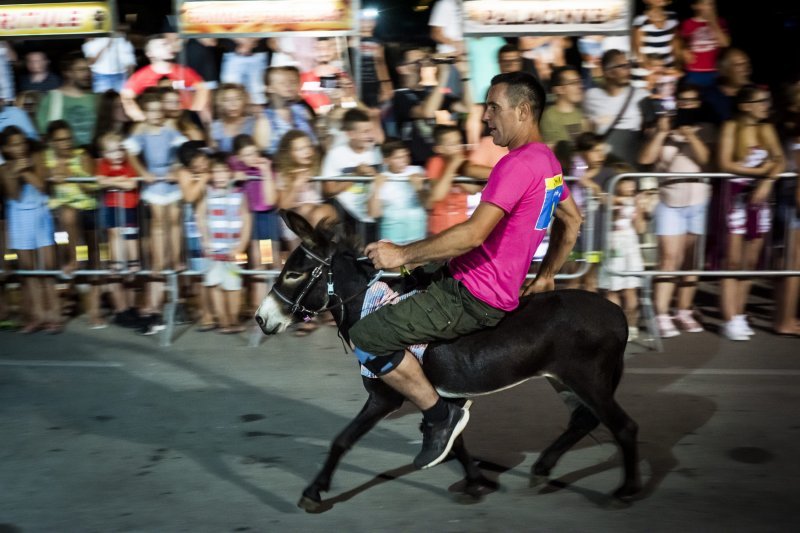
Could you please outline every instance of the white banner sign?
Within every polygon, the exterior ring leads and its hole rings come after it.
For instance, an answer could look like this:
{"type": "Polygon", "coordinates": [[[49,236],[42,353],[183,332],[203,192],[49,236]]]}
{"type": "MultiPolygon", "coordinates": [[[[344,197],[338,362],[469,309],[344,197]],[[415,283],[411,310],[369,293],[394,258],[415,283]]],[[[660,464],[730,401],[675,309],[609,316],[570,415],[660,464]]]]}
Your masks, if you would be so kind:
{"type": "Polygon", "coordinates": [[[528,35],[565,34],[577,35],[582,34],[628,33],[632,10],[631,0],[464,0],[464,34],[475,36],[491,34],[500,35],[524,34],[528,35]]]}

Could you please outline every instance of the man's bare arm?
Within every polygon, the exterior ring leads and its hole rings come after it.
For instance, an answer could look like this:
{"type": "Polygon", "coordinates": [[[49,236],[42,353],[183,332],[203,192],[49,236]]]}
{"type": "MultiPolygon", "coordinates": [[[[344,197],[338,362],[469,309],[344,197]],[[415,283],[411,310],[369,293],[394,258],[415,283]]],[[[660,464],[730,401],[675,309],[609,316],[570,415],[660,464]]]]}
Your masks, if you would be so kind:
{"type": "Polygon", "coordinates": [[[443,260],[461,255],[481,245],[505,214],[501,208],[488,202],[481,202],[470,219],[454,226],[441,233],[423,240],[403,246],[399,246],[387,241],[373,242],[366,247],[366,254],[377,268],[394,268],[409,264],[443,260]]]}

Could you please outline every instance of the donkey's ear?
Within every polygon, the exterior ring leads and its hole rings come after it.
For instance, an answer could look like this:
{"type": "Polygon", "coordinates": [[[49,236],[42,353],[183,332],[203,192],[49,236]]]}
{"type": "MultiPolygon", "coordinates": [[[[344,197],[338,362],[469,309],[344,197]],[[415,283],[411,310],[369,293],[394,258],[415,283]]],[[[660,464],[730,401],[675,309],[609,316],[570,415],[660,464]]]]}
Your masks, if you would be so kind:
{"type": "Polygon", "coordinates": [[[280,215],[291,231],[295,233],[303,242],[310,245],[317,244],[315,237],[316,235],[314,229],[306,219],[300,215],[292,211],[284,210],[279,210],[280,215]]]}

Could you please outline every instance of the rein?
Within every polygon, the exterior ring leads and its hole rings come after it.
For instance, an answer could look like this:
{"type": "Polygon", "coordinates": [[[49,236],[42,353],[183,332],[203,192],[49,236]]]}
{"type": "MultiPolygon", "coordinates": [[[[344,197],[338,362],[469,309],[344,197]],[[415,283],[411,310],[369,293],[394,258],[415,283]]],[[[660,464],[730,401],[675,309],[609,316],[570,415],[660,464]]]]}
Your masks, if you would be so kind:
{"type": "MultiPolygon", "coordinates": [[[[332,254],[325,259],[301,244],[300,247],[306,256],[319,263],[311,273],[311,277],[296,299],[293,301],[273,286],[272,291],[277,297],[289,306],[292,314],[300,313],[304,315],[303,320],[307,322],[322,313],[340,308],[340,318],[337,328],[337,334],[342,341],[347,353],[347,346],[341,332],[341,327],[345,319],[345,304],[363,294],[382,277],[384,270],[378,270],[373,277],[362,289],[344,299],[335,292],[332,270],[332,254]],[[325,302],[321,308],[314,310],[309,309],[302,305],[303,300],[311,289],[322,276],[327,267],[327,290],[325,302]],[[339,302],[329,305],[331,298],[335,298],[339,302]]],[[[368,257],[359,257],[355,261],[368,261],[368,257]]]]}

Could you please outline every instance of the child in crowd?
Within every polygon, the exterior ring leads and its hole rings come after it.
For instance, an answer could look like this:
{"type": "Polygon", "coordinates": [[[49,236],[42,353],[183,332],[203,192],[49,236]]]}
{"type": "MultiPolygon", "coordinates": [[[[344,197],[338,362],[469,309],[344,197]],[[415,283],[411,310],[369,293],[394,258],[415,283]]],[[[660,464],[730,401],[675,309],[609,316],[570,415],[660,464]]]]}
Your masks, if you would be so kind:
{"type": "Polygon", "coordinates": [[[78,249],[82,242],[94,253],[96,241],[95,229],[99,226],[97,222],[97,201],[93,194],[97,188],[94,183],[85,183],[65,182],[69,178],[94,176],[94,163],[88,152],[82,148],[75,148],[71,126],[61,119],[48,123],[46,136],[50,146],[44,153],[44,160],[49,180],[54,183],[49,204],[50,209],[57,213],[59,224],[68,235],[67,261],[63,268],[66,275],[72,272],[78,267],[78,249]]]}
{"type": "MultiPolygon", "coordinates": [[[[102,157],[97,161],[96,170],[99,185],[105,189],[103,202],[105,211],[105,223],[108,230],[108,242],[111,270],[136,272],[140,270],[138,238],[139,234],[138,209],[139,199],[137,173],[130,161],[124,148],[122,136],[116,133],[107,133],[98,139],[98,146],[102,157]]],[[[136,316],[134,309],[134,293],[132,289],[127,290],[118,279],[111,282],[111,296],[115,314],[114,322],[120,325],[132,325],[136,316]]]]}
{"type": "MultiPolygon", "coordinates": [[[[18,267],[23,270],[45,269],[52,270],[56,268],[53,218],[48,207],[48,196],[44,193],[47,172],[41,155],[34,152],[30,143],[21,129],[15,126],[7,126],[0,134],[0,152],[5,161],[0,167],[0,182],[5,200],[6,225],[9,248],[16,251],[18,259],[18,267]]],[[[51,333],[60,333],[63,329],[59,302],[53,277],[23,276],[23,306],[28,313],[22,333],[31,333],[41,330],[51,333]]]]}
{"type": "Polygon", "coordinates": [[[204,198],[198,203],[197,220],[202,236],[204,247],[209,263],[203,283],[211,289],[212,304],[220,327],[219,333],[230,334],[241,332],[245,330],[239,323],[242,281],[236,261],[237,255],[246,252],[249,246],[252,221],[245,192],[233,187],[233,172],[228,165],[224,154],[217,154],[211,160],[211,181],[204,198]]]}
{"type": "MultiPolygon", "coordinates": [[[[335,209],[329,204],[323,203],[320,183],[311,180],[320,174],[320,152],[308,134],[300,130],[290,130],[281,139],[275,157],[279,194],[278,206],[282,209],[295,211],[315,226],[322,220],[334,221],[338,218],[335,209]]],[[[298,325],[294,334],[300,337],[308,335],[317,328],[317,321],[309,321],[298,325]]],[[[281,219],[282,235],[288,240],[290,250],[295,248],[300,242],[296,235],[289,230],[281,219]]]]}
{"type": "Polygon", "coordinates": [[[638,236],[645,231],[646,219],[645,199],[636,193],[636,181],[632,178],[623,178],[617,182],[614,193],[613,204],[613,228],[609,236],[610,257],[608,257],[600,274],[598,286],[606,291],[606,298],[622,307],[628,320],[629,330],[628,341],[638,338],[638,321],[639,315],[637,290],[641,285],[641,279],[636,276],[620,276],[607,274],[605,267],[620,271],[644,271],[644,266],[638,236]]]}
{"type": "Polygon", "coordinates": [[[466,221],[468,217],[468,196],[480,192],[484,186],[479,184],[461,183],[452,183],[455,177],[461,176],[467,161],[467,155],[461,131],[456,125],[438,125],[434,130],[434,156],[427,161],[425,173],[429,179],[434,180],[424,205],[428,210],[428,233],[437,234],[459,223],[466,221]]]}
{"type": "Polygon", "coordinates": [[[150,237],[151,269],[155,273],[148,289],[148,303],[141,312],[149,318],[143,323],[140,334],[151,335],[163,330],[164,326],[159,312],[163,298],[163,283],[158,273],[170,267],[180,271],[185,268],[181,260],[181,242],[180,201],[183,195],[171,172],[177,147],[187,140],[180,132],[166,125],[161,96],[157,90],[148,90],[142,96],[140,104],[146,120],[124,143],[129,153],[145,158],[146,167],[135,156],[131,161],[138,174],[148,182],[140,197],[149,205],[151,217],[150,237]]]}
{"type": "Polygon", "coordinates": [[[384,171],[376,175],[372,185],[368,201],[368,214],[379,220],[378,234],[380,239],[387,239],[397,244],[405,244],[426,238],[427,214],[423,206],[425,191],[425,176],[421,167],[411,165],[411,156],[410,151],[402,140],[393,139],[386,142],[381,147],[385,165],[384,171]]]}
{"type": "MultiPolygon", "coordinates": [[[[206,190],[211,178],[211,160],[205,143],[198,141],[189,141],[180,146],[178,153],[178,160],[181,166],[177,169],[176,173],[183,196],[184,202],[184,227],[186,242],[187,258],[189,269],[195,272],[205,272],[207,260],[203,256],[202,236],[198,227],[196,219],[197,204],[205,197],[206,190]]],[[[210,331],[216,328],[211,307],[210,291],[201,283],[192,283],[193,292],[198,296],[200,314],[198,331],[203,332],[210,331]]]]}
{"type": "MultiPolygon", "coordinates": [[[[336,213],[332,206],[323,202],[320,183],[311,180],[320,173],[320,154],[318,148],[314,145],[311,136],[300,130],[291,130],[284,135],[279,144],[275,160],[278,182],[280,191],[278,204],[281,209],[292,210],[301,215],[314,226],[323,219],[336,220],[336,213]]],[[[293,234],[286,237],[293,237],[295,246],[298,242],[293,234]]]]}
{"type": "Polygon", "coordinates": [[[600,136],[592,132],[583,132],[576,137],[574,154],[571,161],[572,167],[570,175],[579,178],[578,186],[573,189],[575,200],[584,216],[594,209],[595,215],[592,221],[593,236],[591,242],[584,242],[588,235],[588,226],[585,221],[572,255],[578,257],[585,250],[584,260],[590,264],[588,272],[580,278],[568,281],[566,286],[572,288],[581,288],[593,292],[597,292],[598,266],[600,262],[601,241],[604,229],[602,222],[603,212],[600,208],[605,201],[605,186],[609,179],[617,173],[607,162],[608,147],[600,136]]]}
{"type": "Polygon", "coordinates": [[[151,235],[152,243],[152,269],[159,272],[170,265],[177,270],[183,269],[180,259],[181,248],[180,203],[182,195],[179,187],[170,173],[177,149],[186,139],[181,133],[165,124],[165,117],[160,94],[155,91],[148,91],[142,97],[140,105],[145,115],[145,121],[135,134],[126,140],[125,147],[131,154],[142,157],[146,163],[144,167],[137,158],[130,159],[138,174],[149,183],[143,190],[142,199],[149,205],[152,219],[151,235]]]}
{"type": "MultiPolygon", "coordinates": [[[[234,155],[229,159],[230,168],[235,172],[235,180],[243,185],[253,221],[252,239],[248,255],[251,268],[260,270],[267,266],[272,269],[280,269],[280,218],[276,208],[278,197],[277,188],[272,173],[270,161],[262,156],[253,138],[246,134],[238,134],[233,140],[234,155]]],[[[264,277],[253,278],[254,286],[251,292],[251,304],[257,309],[266,294],[266,285],[264,277]]]]}

